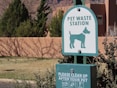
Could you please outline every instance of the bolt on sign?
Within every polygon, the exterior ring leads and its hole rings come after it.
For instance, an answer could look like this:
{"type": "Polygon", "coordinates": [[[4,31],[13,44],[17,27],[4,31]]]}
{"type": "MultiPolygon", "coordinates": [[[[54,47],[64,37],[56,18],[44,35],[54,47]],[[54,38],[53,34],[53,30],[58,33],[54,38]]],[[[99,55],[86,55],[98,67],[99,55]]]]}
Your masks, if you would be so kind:
{"type": "Polygon", "coordinates": [[[56,88],[96,88],[96,67],[95,65],[91,65],[85,64],[86,65],[82,64],[84,65],[79,64],[75,65],[77,64],[57,64],[56,67],[56,88]]]}
{"type": "Polygon", "coordinates": [[[98,29],[97,20],[95,15],[92,10],[86,7],[81,5],[76,5],[78,6],[75,6],[68,10],[63,18],[62,25],[62,53],[65,55],[70,55],[87,56],[96,56],[98,53],[98,29]]]}

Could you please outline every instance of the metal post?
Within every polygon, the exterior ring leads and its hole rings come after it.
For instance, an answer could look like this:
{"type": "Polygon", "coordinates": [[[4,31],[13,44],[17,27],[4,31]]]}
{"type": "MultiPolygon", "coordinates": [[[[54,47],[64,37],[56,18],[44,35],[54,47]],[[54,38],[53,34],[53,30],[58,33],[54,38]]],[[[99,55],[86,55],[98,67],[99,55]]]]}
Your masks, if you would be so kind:
{"type": "Polygon", "coordinates": [[[87,60],[86,56],[83,56],[83,64],[87,64],[87,60]]]}
{"type": "MultiPolygon", "coordinates": [[[[74,0],[74,5],[84,5],[84,0],[74,0]]],[[[86,56],[83,56],[83,64],[86,64],[87,61],[86,56]]],[[[74,56],[74,63],[77,64],[77,56],[74,56]]]]}
{"type": "Polygon", "coordinates": [[[74,5],[84,5],[85,3],[84,4],[85,0],[74,0],[74,5]]]}
{"type": "Polygon", "coordinates": [[[77,56],[74,56],[74,64],[77,64],[77,56]]]}

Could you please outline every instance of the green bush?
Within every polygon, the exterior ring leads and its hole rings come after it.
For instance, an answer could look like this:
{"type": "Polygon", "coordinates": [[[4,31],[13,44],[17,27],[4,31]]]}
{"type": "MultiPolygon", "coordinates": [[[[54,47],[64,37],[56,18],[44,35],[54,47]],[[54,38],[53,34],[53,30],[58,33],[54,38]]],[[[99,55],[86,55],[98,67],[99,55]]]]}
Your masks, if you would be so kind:
{"type": "Polygon", "coordinates": [[[12,37],[13,36],[14,38],[15,30],[20,24],[21,23],[27,20],[28,18],[29,20],[29,16],[27,8],[25,6],[21,1],[22,0],[13,0],[10,4],[9,6],[5,11],[3,15],[0,20],[0,36],[5,37],[3,36],[8,37],[12,37]]]}
{"type": "Polygon", "coordinates": [[[103,43],[105,52],[104,53],[100,53],[99,56],[94,58],[95,62],[96,65],[97,63],[97,87],[100,88],[117,88],[117,63],[116,59],[117,55],[117,44],[115,39],[113,39],[113,42],[109,42],[107,38],[105,38],[103,43]]]}
{"type": "Polygon", "coordinates": [[[34,17],[34,19],[29,16],[29,13],[27,9],[24,4],[24,3],[21,2],[21,0],[13,0],[9,6],[6,10],[2,17],[0,19],[0,36],[3,37],[44,37],[46,36],[48,31],[47,28],[47,23],[46,25],[48,18],[48,14],[49,16],[50,10],[51,10],[49,4],[48,6],[47,0],[40,0],[39,6],[37,10],[37,15],[35,19],[34,17]],[[29,21],[30,20],[32,21],[29,21]]]}
{"type": "Polygon", "coordinates": [[[32,83],[30,83],[25,80],[21,81],[23,82],[18,82],[17,80],[14,86],[14,88],[33,88],[31,84],[32,83]]]}
{"type": "Polygon", "coordinates": [[[53,17],[49,26],[50,36],[53,37],[61,37],[62,33],[61,34],[62,30],[62,25],[63,11],[61,10],[59,10],[58,14],[57,14],[53,17]]]}
{"type": "Polygon", "coordinates": [[[35,75],[35,80],[36,84],[33,84],[25,80],[24,80],[21,82],[16,81],[15,86],[14,84],[14,88],[56,88],[55,85],[55,72],[52,68],[51,70],[47,70],[45,74],[42,76],[41,72],[33,74],[35,75]]]}
{"type": "Polygon", "coordinates": [[[113,37],[113,41],[111,42],[109,42],[108,38],[105,38],[102,44],[103,44],[104,48],[104,52],[103,53],[99,52],[99,55],[96,57],[88,57],[88,63],[91,64],[96,64],[97,68],[97,88],[117,88],[117,63],[116,59],[117,55],[117,50],[116,52],[117,48],[117,44],[115,39],[113,37]]]}
{"type": "Polygon", "coordinates": [[[48,6],[47,0],[40,0],[40,4],[37,10],[37,17],[34,21],[36,22],[34,22],[35,26],[34,24],[35,28],[35,29],[33,33],[35,37],[45,37],[46,36],[48,31],[47,28],[47,24],[48,16],[51,10],[49,4],[48,6]]]}
{"type": "Polygon", "coordinates": [[[16,28],[14,36],[17,37],[29,37],[30,35],[30,38],[33,34],[33,28],[32,24],[30,20],[28,20],[23,22],[22,22],[18,28],[16,28]]]}

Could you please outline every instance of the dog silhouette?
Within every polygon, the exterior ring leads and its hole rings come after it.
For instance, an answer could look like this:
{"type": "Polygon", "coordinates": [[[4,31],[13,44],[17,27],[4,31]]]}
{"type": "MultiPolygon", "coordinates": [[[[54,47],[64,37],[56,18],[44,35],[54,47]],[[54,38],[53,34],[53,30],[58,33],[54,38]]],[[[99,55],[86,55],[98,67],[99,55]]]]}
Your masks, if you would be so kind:
{"type": "Polygon", "coordinates": [[[74,41],[77,40],[81,42],[81,48],[86,48],[85,45],[85,34],[90,34],[90,30],[89,32],[86,26],[81,34],[71,34],[70,30],[69,32],[70,36],[70,46],[71,50],[72,48],[76,48],[74,46],[74,41]]]}

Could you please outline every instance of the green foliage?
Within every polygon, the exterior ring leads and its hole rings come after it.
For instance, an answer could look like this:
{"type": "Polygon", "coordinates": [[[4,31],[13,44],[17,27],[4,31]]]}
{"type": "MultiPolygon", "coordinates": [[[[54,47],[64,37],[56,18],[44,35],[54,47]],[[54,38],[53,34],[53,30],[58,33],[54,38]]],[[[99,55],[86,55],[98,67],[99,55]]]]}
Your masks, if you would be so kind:
{"type": "Polygon", "coordinates": [[[95,57],[88,57],[88,62],[91,64],[96,64],[97,66],[97,88],[116,88],[117,86],[117,59],[116,61],[117,54],[117,50],[116,52],[117,48],[117,44],[115,39],[114,38],[112,42],[108,42],[110,41],[106,38],[105,38],[103,43],[104,47],[104,51],[106,51],[102,53],[100,52],[99,51],[99,56],[95,57]]]}
{"type": "Polygon", "coordinates": [[[15,86],[14,84],[14,88],[33,88],[30,82],[28,82],[25,80],[21,81],[23,82],[16,81],[15,86]]]}
{"type": "Polygon", "coordinates": [[[41,0],[40,3],[40,4],[37,11],[37,19],[35,19],[35,21],[34,25],[35,23],[34,28],[34,32],[33,33],[36,38],[36,36],[39,37],[43,37],[47,35],[47,27],[46,22],[48,18],[47,19],[49,12],[50,14],[50,8],[47,3],[47,0],[41,0]]]}
{"type": "Polygon", "coordinates": [[[18,37],[42,37],[46,36],[48,31],[47,30],[47,26],[46,22],[48,17],[48,15],[50,12],[50,8],[47,3],[47,0],[41,0],[40,3],[40,4],[37,11],[37,17],[34,21],[30,21],[29,15],[28,11],[25,6],[21,1],[22,0],[14,0],[9,6],[9,7],[5,12],[3,15],[3,16],[0,20],[0,36],[11,37],[15,37],[13,36],[18,37]]]}
{"type": "Polygon", "coordinates": [[[15,32],[15,29],[19,26],[21,22],[23,22],[29,18],[28,11],[23,3],[19,0],[14,0],[9,6],[8,8],[3,15],[0,21],[0,33],[1,31],[0,36],[4,36],[9,37],[14,36],[15,32]]]}
{"type": "Polygon", "coordinates": [[[40,73],[40,72],[35,74],[35,79],[36,85],[35,83],[31,84],[32,83],[28,82],[25,80],[21,82],[16,81],[15,86],[15,88],[57,88],[55,86],[55,72],[52,68],[51,70],[47,70],[46,73],[46,75],[45,73],[43,77],[40,73]],[[32,87],[32,86],[33,86],[34,87],[32,87]]]}
{"type": "Polygon", "coordinates": [[[37,88],[55,88],[55,71],[53,70],[47,70],[47,71],[44,77],[39,74],[37,74],[35,75],[36,79],[37,88]]]}
{"type": "Polygon", "coordinates": [[[22,22],[19,27],[15,30],[15,36],[18,37],[28,37],[31,36],[29,37],[33,36],[33,28],[32,24],[34,24],[30,22],[32,21],[28,20],[23,22],[22,22]]]}
{"type": "Polygon", "coordinates": [[[49,27],[50,35],[52,37],[61,37],[62,33],[61,34],[62,28],[62,21],[63,15],[63,11],[59,10],[58,14],[57,14],[53,17],[49,27]]]}
{"type": "Polygon", "coordinates": [[[109,42],[107,38],[106,38],[103,43],[105,52],[106,53],[102,54],[100,53],[98,57],[94,58],[96,61],[95,63],[97,64],[97,70],[101,70],[99,71],[98,72],[97,76],[98,82],[97,80],[98,84],[98,88],[116,88],[117,86],[117,63],[116,59],[117,55],[117,50],[116,52],[117,48],[117,44],[115,39],[113,39],[113,42],[109,42]]]}

